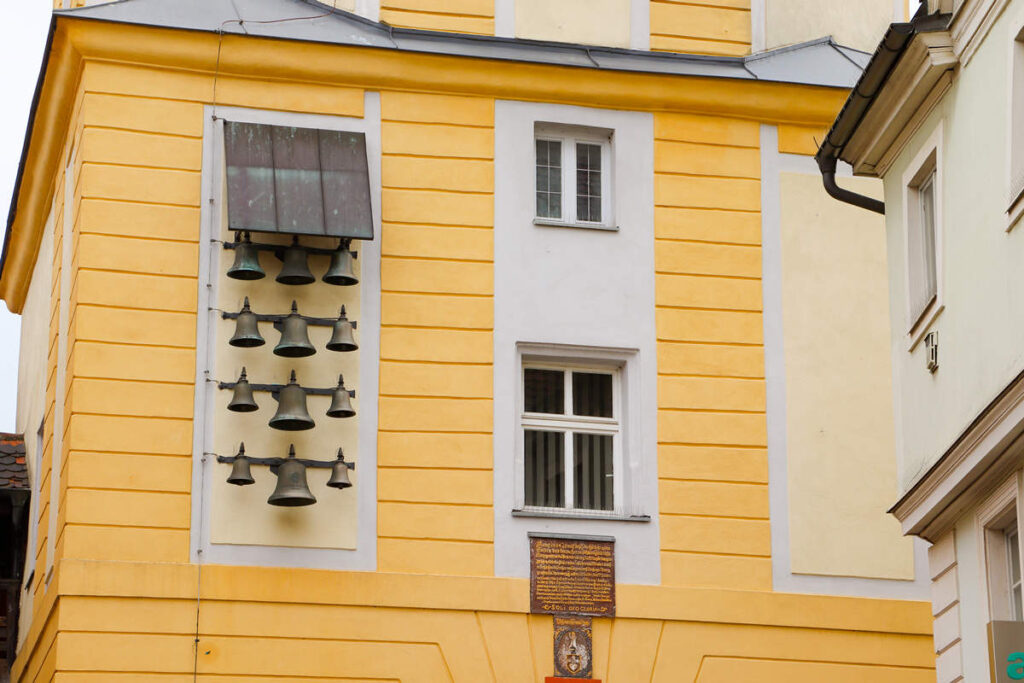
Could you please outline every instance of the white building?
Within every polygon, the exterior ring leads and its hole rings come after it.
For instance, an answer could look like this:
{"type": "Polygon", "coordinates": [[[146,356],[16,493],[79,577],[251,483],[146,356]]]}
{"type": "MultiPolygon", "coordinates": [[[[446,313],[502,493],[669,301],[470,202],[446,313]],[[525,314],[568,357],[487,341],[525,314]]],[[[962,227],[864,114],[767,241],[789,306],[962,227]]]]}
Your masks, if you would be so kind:
{"type": "Polygon", "coordinates": [[[891,506],[905,533],[931,541],[930,558],[938,681],[1007,681],[1024,679],[1020,554],[1024,416],[1024,297],[1020,277],[1024,252],[1024,78],[1024,0],[928,0],[910,22],[891,26],[819,151],[818,161],[828,185],[838,158],[852,165],[854,174],[882,178],[885,186],[884,205],[835,190],[840,199],[885,213],[887,227],[892,355],[900,496],[891,506]]]}

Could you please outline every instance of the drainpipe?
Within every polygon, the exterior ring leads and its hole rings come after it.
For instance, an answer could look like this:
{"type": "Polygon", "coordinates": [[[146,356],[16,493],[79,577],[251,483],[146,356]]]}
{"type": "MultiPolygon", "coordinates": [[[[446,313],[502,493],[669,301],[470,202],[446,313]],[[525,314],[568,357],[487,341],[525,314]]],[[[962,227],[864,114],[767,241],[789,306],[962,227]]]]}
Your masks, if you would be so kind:
{"type": "Polygon", "coordinates": [[[847,190],[838,186],[835,180],[837,161],[836,157],[820,157],[817,162],[821,173],[825,190],[831,196],[840,201],[884,215],[885,211],[885,202],[847,190]]]}
{"type": "Polygon", "coordinates": [[[928,15],[925,3],[909,23],[893,23],[885,34],[816,154],[816,158],[826,192],[837,200],[884,215],[885,211],[884,202],[839,187],[835,179],[837,160],[843,154],[843,149],[863,119],[916,33],[927,31],[943,30],[948,24],[949,16],[940,14],[928,15]]]}

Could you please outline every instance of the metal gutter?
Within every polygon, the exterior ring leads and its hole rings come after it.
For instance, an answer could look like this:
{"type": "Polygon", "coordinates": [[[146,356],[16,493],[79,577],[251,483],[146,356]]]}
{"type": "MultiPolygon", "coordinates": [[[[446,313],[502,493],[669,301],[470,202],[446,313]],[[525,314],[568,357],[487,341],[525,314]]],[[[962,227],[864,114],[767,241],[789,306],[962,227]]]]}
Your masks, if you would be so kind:
{"type": "Polygon", "coordinates": [[[6,262],[13,225],[16,218],[19,195],[35,122],[38,106],[49,63],[56,24],[56,16],[52,16],[38,77],[30,108],[22,150],[13,188],[2,250],[0,254],[0,276],[2,276],[6,262]]]}
{"type": "Polygon", "coordinates": [[[950,15],[935,14],[930,16],[925,14],[927,5],[923,4],[917,15],[909,22],[891,24],[875,51],[840,112],[824,139],[815,157],[827,193],[835,199],[881,214],[885,213],[884,202],[840,188],[835,181],[836,167],[845,147],[884,87],[900,59],[915,36],[921,32],[946,29],[950,15]]]}

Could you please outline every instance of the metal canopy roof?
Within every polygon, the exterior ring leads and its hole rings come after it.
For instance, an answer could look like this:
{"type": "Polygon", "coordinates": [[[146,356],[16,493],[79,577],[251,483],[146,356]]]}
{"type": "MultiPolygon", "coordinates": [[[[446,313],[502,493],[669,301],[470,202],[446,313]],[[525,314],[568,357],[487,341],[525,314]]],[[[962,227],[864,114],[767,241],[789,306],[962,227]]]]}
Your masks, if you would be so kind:
{"type": "Polygon", "coordinates": [[[610,70],[794,83],[849,89],[856,82],[870,55],[835,44],[830,37],[743,57],[724,57],[656,52],[397,28],[384,23],[373,22],[312,0],[118,0],[109,3],[70,10],[56,10],[53,15],[148,26],[352,46],[363,46],[404,51],[610,70]]]}

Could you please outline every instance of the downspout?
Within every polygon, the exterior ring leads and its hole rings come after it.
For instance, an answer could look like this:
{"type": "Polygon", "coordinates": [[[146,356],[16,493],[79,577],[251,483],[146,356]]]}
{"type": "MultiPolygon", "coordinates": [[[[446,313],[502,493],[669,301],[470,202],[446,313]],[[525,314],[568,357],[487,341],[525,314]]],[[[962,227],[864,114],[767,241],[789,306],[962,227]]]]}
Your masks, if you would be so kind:
{"type": "Polygon", "coordinates": [[[837,186],[835,178],[836,174],[837,158],[829,156],[817,159],[826,192],[832,197],[843,202],[884,215],[885,211],[884,202],[837,186]]]}
{"type": "Polygon", "coordinates": [[[948,23],[948,15],[927,15],[925,3],[910,22],[891,24],[821,145],[815,157],[820,171],[826,192],[837,200],[884,215],[885,211],[884,202],[839,187],[836,181],[836,167],[845,147],[879,94],[899,60],[916,34],[922,31],[942,30],[948,23]]]}

